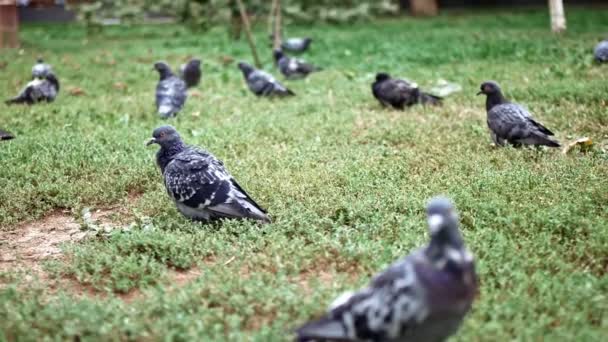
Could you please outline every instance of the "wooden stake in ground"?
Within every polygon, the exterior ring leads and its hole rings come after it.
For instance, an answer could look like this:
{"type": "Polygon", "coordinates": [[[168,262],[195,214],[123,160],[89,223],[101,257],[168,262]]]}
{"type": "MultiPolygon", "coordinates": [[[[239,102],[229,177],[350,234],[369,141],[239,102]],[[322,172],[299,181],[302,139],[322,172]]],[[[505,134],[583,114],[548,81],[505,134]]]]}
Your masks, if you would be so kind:
{"type": "Polygon", "coordinates": [[[19,41],[18,37],[19,25],[16,2],[12,0],[0,0],[0,48],[7,47],[15,48],[19,46],[19,41]]]}
{"type": "Polygon", "coordinates": [[[566,30],[566,21],[565,17],[563,4],[563,0],[549,0],[550,13],[551,21],[551,27],[552,31],[557,33],[562,32],[566,30]]]}
{"type": "Polygon", "coordinates": [[[243,23],[246,34],[247,39],[250,47],[255,64],[257,68],[261,68],[261,63],[259,58],[257,52],[253,38],[248,17],[244,6],[241,0],[237,0],[237,2],[243,23]]]}
{"type": "Polygon", "coordinates": [[[277,2],[279,0],[272,0],[271,7],[268,19],[268,33],[274,40],[274,27],[273,23],[275,18],[277,2]]]}
{"type": "Polygon", "coordinates": [[[276,0],[276,6],[275,10],[276,12],[274,22],[273,43],[273,49],[279,49],[281,45],[282,36],[281,27],[281,2],[280,0],[276,0]]]}

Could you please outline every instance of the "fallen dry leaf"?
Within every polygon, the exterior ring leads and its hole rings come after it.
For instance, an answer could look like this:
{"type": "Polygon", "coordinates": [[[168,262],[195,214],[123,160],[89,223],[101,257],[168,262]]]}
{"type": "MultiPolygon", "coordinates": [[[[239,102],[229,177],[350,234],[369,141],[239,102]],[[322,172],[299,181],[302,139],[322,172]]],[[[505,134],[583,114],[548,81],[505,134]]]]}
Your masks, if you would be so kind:
{"type": "Polygon", "coordinates": [[[224,55],[220,57],[220,61],[223,65],[227,65],[232,63],[234,62],[234,58],[230,56],[226,55],[224,55]]]}
{"type": "Polygon", "coordinates": [[[191,97],[198,98],[202,97],[202,93],[200,91],[196,90],[193,90],[189,92],[189,96],[191,97]]]}
{"type": "Polygon", "coordinates": [[[114,88],[121,90],[125,90],[127,87],[127,85],[125,83],[121,82],[117,82],[113,84],[114,88]]]}
{"type": "Polygon", "coordinates": [[[568,144],[563,148],[562,152],[563,154],[567,154],[578,146],[580,151],[582,152],[586,152],[590,150],[593,146],[593,142],[590,138],[586,137],[582,137],[568,144]]]}
{"type": "Polygon", "coordinates": [[[201,111],[196,111],[195,113],[194,111],[191,115],[194,117],[199,117],[201,113],[199,112],[201,111]]]}
{"type": "Polygon", "coordinates": [[[73,87],[68,90],[68,91],[70,95],[77,96],[85,95],[87,93],[81,88],[77,87],[73,87]]]}

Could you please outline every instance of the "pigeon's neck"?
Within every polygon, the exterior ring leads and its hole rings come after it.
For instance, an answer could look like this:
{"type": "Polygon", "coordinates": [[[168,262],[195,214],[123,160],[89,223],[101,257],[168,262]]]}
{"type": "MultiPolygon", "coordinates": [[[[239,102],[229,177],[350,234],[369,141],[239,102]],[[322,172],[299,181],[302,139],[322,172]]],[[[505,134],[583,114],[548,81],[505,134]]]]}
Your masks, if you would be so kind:
{"type": "Polygon", "coordinates": [[[497,92],[497,93],[487,95],[486,102],[486,110],[491,110],[494,106],[506,103],[508,103],[508,102],[502,94],[501,92],[497,92]]]}
{"type": "Polygon", "coordinates": [[[172,72],[168,70],[164,70],[159,72],[160,78],[161,81],[166,79],[172,76],[173,76],[173,74],[172,72]]]}
{"type": "Polygon", "coordinates": [[[161,170],[163,174],[166,167],[174,158],[178,154],[184,150],[187,146],[181,141],[179,141],[167,147],[161,147],[157,153],[157,163],[161,170]]]}

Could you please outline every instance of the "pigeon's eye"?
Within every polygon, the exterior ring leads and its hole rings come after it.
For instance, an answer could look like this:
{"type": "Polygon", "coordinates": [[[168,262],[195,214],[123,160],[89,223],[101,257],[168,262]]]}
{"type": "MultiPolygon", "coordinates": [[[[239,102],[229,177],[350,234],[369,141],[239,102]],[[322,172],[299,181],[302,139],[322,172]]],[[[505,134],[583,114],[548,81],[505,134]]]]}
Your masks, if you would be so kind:
{"type": "Polygon", "coordinates": [[[160,138],[163,138],[165,135],[165,133],[163,132],[160,133],[160,138]]]}

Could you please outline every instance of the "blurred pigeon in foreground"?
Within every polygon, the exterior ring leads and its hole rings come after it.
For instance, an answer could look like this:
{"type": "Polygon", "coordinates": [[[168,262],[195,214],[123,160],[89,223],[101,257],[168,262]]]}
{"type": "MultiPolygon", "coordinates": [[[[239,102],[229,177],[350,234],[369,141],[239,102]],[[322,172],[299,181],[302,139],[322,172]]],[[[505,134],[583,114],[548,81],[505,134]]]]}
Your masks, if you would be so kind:
{"type": "Polygon", "coordinates": [[[200,67],[201,61],[200,59],[191,59],[188,63],[184,64],[180,67],[180,75],[186,84],[187,88],[195,87],[199,84],[201,76],[201,71],[200,67]]]}
{"type": "Polygon", "coordinates": [[[311,38],[288,38],[282,42],[281,47],[283,50],[296,53],[301,53],[307,50],[311,44],[312,40],[311,38]]]}
{"type": "Polygon", "coordinates": [[[27,84],[16,97],[5,101],[6,104],[33,104],[41,101],[52,102],[56,97],[60,88],[59,81],[52,72],[46,74],[45,78],[36,78],[27,84]]]}
{"type": "Polygon", "coordinates": [[[515,146],[526,145],[545,145],[551,147],[559,147],[560,143],[549,136],[555,135],[551,131],[541,124],[533,119],[528,110],[516,103],[512,103],[505,99],[498,84],[493,81],[488,81],[481,84],[480,91],[477,95],[486,94],[487,123],[490,130],[493,142],[498,146],[504,146],[506,142],[515,146]]]}
{"type": "Polygon", "coordinates": [[[375,82],[372,85],[372,92],[375,98],[384,106],[391,106],[398,109],[404,109],[405,106],[411,106],[420,103],[424,105],[441,105],[441,98],[421,91],[416,83],[410,82],[404,80],[391,78],[390,74],[384,73],[377,73],[375,82]]]}
{"type": "Polygon", "coordinates": [[[381,273],[375,276],[368,286],[356,292],[344,294],[336,299],[330,306],[326,315],[320,319],[306,324],[296,330],[298,341],[330,340],[334,341],[443,341],[456,332],[472,305],[477,289],[477,278],[472,254],[466,249],[458,227],[458,218],[450,199],[436,197],[429,202],[427,210],[430,238],[430,243],[394,263],[381,273]]]}
{"type": "Polygon", "coordinates": [[[604,40],[597,44],[594,51],[594,56],[596,61],[602,63],[608,62],[608,40],[604,40]]]}
{"type": "Polygon", "coordinates": [[[274,50],[274,58],[278,65],[280,71],[286,78],[291,79],[303,78],[312,72],[320,71],[321,69],[300,59],[295,58],[287,56],[280,50],[274,50]]]}
{"type": "Polygon", "coordinates": [[[282,85],[270,74],[264,71],[255,69],[254,67],[241,61],[238,65],[239,69],[243,72],[244,77],[249,88],[252,92],[258,96],[292,96],[296,94],[282,85]]]}
{"type": "Polygon", "coordinates": [[[162,126],[154,130],[153,137],[146,145],[155,143],[161,146],[156,156],[157,163],[161,170],[167,192],[174,201],[178,210],[185,216],[193,220],[206,221],[224,218],[241,219],[253,219],[269,224],[270,220],[265,211],[249,196],[224,167],[223,163],[207,151],[193,147],[185,145],[176,130],[171,126],[162,126]]]}
{"type": "Polygon", "coordinates": [[[164,62],[158,62],[154,64],[154,68],[158,71],[160,78],[156,88],[156,105],[158,113],[162,118],[174,117],[183,107],[187,97],[186,88],[186,83],[181,79],[173,74],[169,66],[164,62]]]}
{"type": "Polygon", "coordinates": [[[0,129],[0,140],[7,140],[14,139],[14,135],[9,132],[6,131],[2,129],[0,129]]]}
{"type": "Polygon", "coordinates": [[[41,79],[45,79],[48,74],[52,73],[52,69],[50,65],[45,63],[44,62],[42,58],[38,58],[36,63],[32,68],[32,77],[33,79],[37,78],[41,79]]]}

